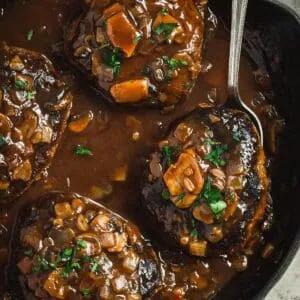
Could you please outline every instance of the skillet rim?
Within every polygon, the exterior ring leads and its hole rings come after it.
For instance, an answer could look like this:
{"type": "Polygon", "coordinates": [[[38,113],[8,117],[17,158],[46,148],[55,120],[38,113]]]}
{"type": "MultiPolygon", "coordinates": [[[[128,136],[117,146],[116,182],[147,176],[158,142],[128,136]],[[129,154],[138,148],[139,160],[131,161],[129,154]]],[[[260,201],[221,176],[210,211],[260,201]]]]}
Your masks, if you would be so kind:
{"type": "MultiPolygon", "coordinates": [[[[292,241],[286,254],[282,259],[277,269],[267,281],[265,285],[252,299],[259,300],[264,299],[270,292],[278,283],[280,279],[284,276],[288,268],[291,266],[295,259],[297,253],[300,253],[300,229],[299,229],[292,241]]],[[[300,15],[292,8],[280,0],[260,0],[260,2],[270,4],[282,10],[286,13],[298,23],[300,32],[300,15]]]]}

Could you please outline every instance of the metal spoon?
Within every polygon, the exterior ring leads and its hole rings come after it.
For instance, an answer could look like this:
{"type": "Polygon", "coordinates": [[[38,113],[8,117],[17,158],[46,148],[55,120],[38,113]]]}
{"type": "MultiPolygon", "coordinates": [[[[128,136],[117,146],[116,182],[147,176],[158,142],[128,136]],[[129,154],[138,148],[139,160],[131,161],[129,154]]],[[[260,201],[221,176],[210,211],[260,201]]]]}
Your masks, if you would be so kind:
{"type": "Polygon", "coordinates": [[[245,110],[255,123],[259,133],[261,145],[263,146],[263,141],[264,141],[262,125],[258,117],[252,109],[248,107],[246,103],[241,99],[239,91],[239,73],[241,53],[243,38],[244,29],[246,14],[247,10],[248,0],[232,0],[232,14],[231,29],[230,48],[229,61],[228,84],[228,89],[229,97],[232,101],[233,99],[245,110]]]}

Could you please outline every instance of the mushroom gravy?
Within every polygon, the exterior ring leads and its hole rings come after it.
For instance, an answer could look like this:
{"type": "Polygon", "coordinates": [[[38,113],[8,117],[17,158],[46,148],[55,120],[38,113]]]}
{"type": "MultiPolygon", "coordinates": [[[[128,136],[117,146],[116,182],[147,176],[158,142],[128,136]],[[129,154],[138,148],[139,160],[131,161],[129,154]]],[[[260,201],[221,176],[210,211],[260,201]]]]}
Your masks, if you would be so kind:
{"type": "MultiPolygon", "coordinates": [[[[221,24],[217,25],[216,17],[210,11],[206,19],[206,40],[202,64],[202,71],[190,98],[172,111],[166,109],[162,111],[144,108],[124,108],[112,106],[101,100],[101,96],[92,91],[83,77],[75,72],[61,57],[57,57],[56,45],[61,42],[63,29],[74,1],[65,0],[57,1],[48,0],[40,1],[30,0],[26,1],[13,1],[2,7],[0,21],[0,39],[11,45],[26,48],[43,53],[54,63],[57,70],[62,70],[63,79],[72,86],[71,90],[74,96],[72,114],[69,124],[51,167],[43,175],[40,181],[36,182],[29,191],[12,204],[1,204],[0,228],[1,242],[0,251],[3,268],[1,275],[2,283],[5,276],[4,267],[7,263],[9,254],[9,242],[13,225],[22,206],[35,200],[46,191],[61,190],[68,192],[76,192],[100,202],[110,209],[135,223],[146,237],[150,239],[159,255],[164,270],[163,274],[166,281],[170,281],[170,288],[157,295],[157,299],[176,295],[178,299],[182,299],[187,282],[191,282],[191,278],[186,278],[185,274],[195,274],[192,280],[199,278],[207,278],[207,284],[199,285],[198,289],[192,290],[186,295],[187,299],[204,299],[214,295],[240,271],[245,269],[252,258],[243,256],[230,261],[224,256],[213,258],[198,258],[187,256],[179,250],[175,252],[168,250],[151,230],[139,204],[139,191],[142,169],[145,160],[156,147],[157,142],[165,138],[169,126],[174,120],[187,114],[200,104],[224,105],[227,98],[226,90],[228,47],[228,34],[221,24]],[[172,285],[176,273],[178,285],[172,285]]],[[[266,99],[271,100],[272,93],[270,80],[267,74],[257,70],[253,71],[247,57],[242,57],[240,87],[242,97],[260,116],[265,128],[270,128],[276,117],[269,117],[275,110],[266,99]]],[[[256,255],[269,256],[273,246],[266,242],[266,247],[256,255]]],[[[267,138],[268,149],[274,152],[274,137],[271,133],[267,138]]],[[[4,293],[7,287],[3,284],[0,291],[4,293]]]]}

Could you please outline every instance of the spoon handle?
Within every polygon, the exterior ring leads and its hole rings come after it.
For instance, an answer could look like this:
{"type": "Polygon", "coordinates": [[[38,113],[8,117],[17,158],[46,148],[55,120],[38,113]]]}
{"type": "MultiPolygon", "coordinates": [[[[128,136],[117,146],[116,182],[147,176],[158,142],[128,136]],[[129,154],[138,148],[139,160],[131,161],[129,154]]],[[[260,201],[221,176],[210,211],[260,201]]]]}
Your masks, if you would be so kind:
{"type": "Polygon", "coordinates": [[[243,37],[244,28],[247,10],[248,0],[232,0],[232,12],[231,31],[230,48],[229,63],[228,84],[229,92],[229,96],[236,98],[238,98],[239,94],[238,88],[239,74],[239,70],[243,37]]]}
{"type": "Polygon", "coordinates": [[[255,113],[249,106],[244,103],[240,97],[239,90],[239,73],[241,54],[245,22],[248,3],[248,0],[232,0],[232,14],[231,29],[230,48],[229,57],[228,80],[228,88],[229,98],[238,102],[238,103],[249,115],[256,124],[257,129],[260,137],[260,143],[263,147],[264,137],[262,125],[258,117],[255,113]]]}

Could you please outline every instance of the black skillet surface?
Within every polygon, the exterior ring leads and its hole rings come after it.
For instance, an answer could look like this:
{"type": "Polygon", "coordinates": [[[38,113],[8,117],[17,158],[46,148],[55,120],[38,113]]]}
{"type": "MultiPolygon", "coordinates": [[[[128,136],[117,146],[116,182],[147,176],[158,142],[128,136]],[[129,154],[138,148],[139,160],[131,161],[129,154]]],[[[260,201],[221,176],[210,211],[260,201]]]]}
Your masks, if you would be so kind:
{"type": "MultiPolygon", "coordinates": [[[[300,18],[288,8],[276,0],[252,0],[249,4],[249,9],[247,17],[247,26],[244,45],[244,50],[255,66],[266,69],[271,76],[274,93],[274,104],[280,114],[286,120],[286,129],[281,142],[278,159],[272,171],[272,195],[274,203],[275,220],[273,229],[271,233],[271,238],[276,246],[274,261],[262,261],[259,268],[257,262],[253,262],[248,270],[235,278],[219,293],[216,299],[263,299],[286,270],[300,246],[300,203],[299,199],[300,185],[299,179],[300,169],[299,140],[300,122],[298,113],[299,109],[300,91],[300,18]]],[[[225,24],[229,24],[229,14],[231,7],[231,1],[213,1],[209,4],[225,24]]]]}

